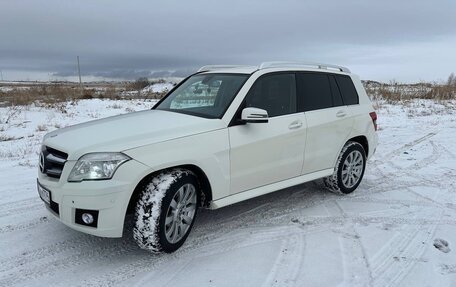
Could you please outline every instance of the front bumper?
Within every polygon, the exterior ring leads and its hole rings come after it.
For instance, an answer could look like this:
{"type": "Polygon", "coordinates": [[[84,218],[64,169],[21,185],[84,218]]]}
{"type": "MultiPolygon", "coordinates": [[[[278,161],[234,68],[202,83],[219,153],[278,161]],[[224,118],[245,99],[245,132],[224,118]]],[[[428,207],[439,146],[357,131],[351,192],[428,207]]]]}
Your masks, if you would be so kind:
{"type": "Polygon", "coordinates": [[[45,204],[49,211],[59,220],[66,225],[76,230],[86,233],[102,237],[121,237],[123,232],[123,228],[125,216],[130,199],[135,188],[139,181],[150,172],[150,168],[145,165],[134,160],[130,160],[119,167],[112,179],[108,180],[97,180],[77,182],[67,182],[68,176],[76,161],[68,161],[66,162],[60,179],[51,178],[38,171],[38,181],[40,185],[51,192],[51,205],[45,204]],[[98,212],[96,227],[89,226],[77,223],[76,216],[79,210],[92,210],[98,212]]]}

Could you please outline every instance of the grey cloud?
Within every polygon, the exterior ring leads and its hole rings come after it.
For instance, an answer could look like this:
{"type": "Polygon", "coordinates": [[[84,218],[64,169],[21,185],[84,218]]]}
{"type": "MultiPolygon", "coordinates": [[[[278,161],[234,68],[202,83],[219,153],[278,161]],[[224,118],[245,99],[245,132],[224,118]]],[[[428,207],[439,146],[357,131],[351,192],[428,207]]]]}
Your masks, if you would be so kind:
{"type": "MultiPolygon", "coordinates": [[[[374,76],[376,71],[368,68],[383,64],[388,55],[387,51],[424,47],[439,41],[439,45],[451,45],[456,37],[455,27],[456,1],[439,0],[435,1],[364,1],[356,0],[342,1],[334,0],[312,1],[287,0],[277,1],[253,0],[214,1],[206,0],[182,1],[121,1],[117,0],[89,1],[50,0],[44,1],[25,0],[21,1],[4,1],[0,10],[0,69],[44,71],[53,73],[58,76],[75,75],[75,56],[80,55],[83,74],[122,78],[128,78],[167,71],[190,71],[203,64],[228,63],[256,64],[264,60],[309,60],[360,66],[359,72],[374,76]],[[378,59],[377,54],[382,54],[384,58],[378,59]]],[[[454,55],[433,55],[433,65],[440,65],[442,75],[450,71],[448,60],[454,59],[454,55]]],[[[410,74],[401,74],[404,79],[416,78],[415,70],[410,70],[410,74]]],[[[420,53],[415,60],[409,56],[407,61],[422,61],[420,53]]],[[[435,78],[435,74],[423,73],[423,77],[435,78]]]]}
{"type": "MultiPolygon", "coordinates": [[[[122,79],[131,80],[136,79],[142,77],[153,78],[184,77],[195,72],[195,69],[179,70],[172,71],[166,70],[155,71],[145,70],[139,70],[117,69],[111,69],[113,70],[85,72],[81,72],[82,76],[92,76],[110,79],[122,79]]],[[[64,72],[58,72],[52,73],[52,76],[57,77],[69,77],[74,76],[74,72],[70,71],[64,72]]]]}

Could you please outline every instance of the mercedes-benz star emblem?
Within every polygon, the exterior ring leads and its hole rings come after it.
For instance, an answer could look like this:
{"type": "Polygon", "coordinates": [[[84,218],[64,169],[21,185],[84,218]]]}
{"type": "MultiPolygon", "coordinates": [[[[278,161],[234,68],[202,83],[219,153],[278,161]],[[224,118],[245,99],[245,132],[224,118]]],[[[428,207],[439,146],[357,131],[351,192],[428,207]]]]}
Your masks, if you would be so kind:
{"type": "Polygon", "coordinates": [[[41,172],[44,173],[45,169],[44,155],[42,151],[40,154],[39,161],[39,167],[41,172]]]}

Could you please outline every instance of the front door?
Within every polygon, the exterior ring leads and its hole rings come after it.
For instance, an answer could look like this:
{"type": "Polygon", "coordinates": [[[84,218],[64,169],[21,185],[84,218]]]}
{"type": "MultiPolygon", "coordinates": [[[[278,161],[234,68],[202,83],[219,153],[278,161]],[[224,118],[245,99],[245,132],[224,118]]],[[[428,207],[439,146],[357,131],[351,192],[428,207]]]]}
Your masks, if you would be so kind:
{"type": "Polygon", "coordinates": [[[300,175],[303,161],[306,137],[306,120],[304,112],[297,112],[295,73],[274,73],[261,76],[255,83],[248,93],[242,107],[254,107],[267,110],[269,118],[268,123],[248,123],[229,127],[229,135],[230,141],[231,195],[258,187],[295,177],[300,175]]]}

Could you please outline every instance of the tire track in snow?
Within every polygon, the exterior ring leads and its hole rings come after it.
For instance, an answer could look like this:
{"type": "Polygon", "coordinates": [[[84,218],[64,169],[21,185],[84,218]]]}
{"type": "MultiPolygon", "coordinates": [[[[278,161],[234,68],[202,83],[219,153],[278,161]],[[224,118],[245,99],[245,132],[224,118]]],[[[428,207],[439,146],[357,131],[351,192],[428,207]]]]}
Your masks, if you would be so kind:
{"type": "Polygon", "coordinates": [[[121,258],[122,255],[136,251],[141,252],[137,246],[132,242],[123,241],[121,244],[106,244],[95,246],[98,248],[86,248],[80,249],[78,253],[66,256],[61,253],[57,253],[58,256],[47,257],[46,264],[42,264],[41,260],[36,261],[19,266],[15,268],[14,273],[10,273],[2,277],[1,286],[13,285],[18,283],[37,279],[44,276],[48,277],[58,273],[65,269],[99,261],[108,262],[115,258],[121,258]]]}
{"type": "MultiPolygon", "coordinates": [[[[290,231],[290,225],[284,225],[283,224],[276,226],[260,227],[253,229],[245,229],[233,234],[226,235],[226,229],[211,233],[209,236],[204,232],[196,234],[192,233],[184,246],[175,253],[167,255],[169,260],[178,260],[184,256],[193,258],[196,257],[215,255],[241,248],[255,245],[277,240],[283,240],[285,236],[297,236],[302,233],[307,234],[319,233],[328,229],[328,227],[314,226],[304,228],[293,226],[290,231]]],[[[146,257],[123,265],[95,278],[91,278],[83,282],[80,286],[109,286],[116,285],[135,276],[138,272],[147,272],[153,270],[159,264],[164,262],[155,258],[152,260],[146,257]]],[[[231,231],[235,229],[228,229],[231,231]]]]}
{"type": "MultiPolygon", "coordinates": [[[[281,226],[265,229],[245,230],[228,235],[222,234],[217,234],[217,238],[207,242],[189,242],[176,252],[167,256],[166,261],[178,260],[181,256],[195,258],[196,262],[200,257],[209,256],[220,254],[234,250],[273,241],[283,240],[285,236],[298,236],[302,232],[298,227],[290,230],[290,226],[281,226]]],[[[139,272],[146,272],[155,269],[158,264],[162,264],[163,260],[152,257],[144,257],[121,266],[109,272],[97,277],[91,278],[82,282],[80,286],[109,286],[116,285],[134,276],[139,272]]],[[[319,233],[319,230],[314,231],[319,233]]]]}
{"type": "MultiPolygon", "coordinates": [[[[352,236],[352,240],[361,252],[362,259],[367,275],[367,286],[372,286],[373,280],[371,265],[367,255],[365,247],[361,241],[361,237],[357,231],[354,225],[354,222],[351,221],[351,218],[337,201],[333,201],[333,203],[336,207],[336,211],[347,221],[349,222],[349,228],[351,232],[355,236],[352,236]]],[[[351,276],[352,279],[356,276],[351,276]]]]}
{"type": "MultiPolygon", "coordinates": [[[[448,187],[442,184],[440,180],[436,180],[434,176],[429,176],[420,174],[416,174],[416,171],[429,166],[437,161],[441,158],[443,146],[435,143],[431,140],[429,141],[432,146],[432,153],[428,156],[408,167],[400,167],[396,165],[392,165],[395,170],[387,173],[381,172],[381,177],[368,183],[372,185],[367,192],[363,192],[363,195],[368,196],[380,192],[391,191],[388,189],[407,189],[412,186],[424,186],[433,187],[437,186],[445,191],[448,187]],[[417,182],[413,182],[400,180],[404,175],[417,180],[417,182]],[[397,179],[392,181],[385,181],[384,178],[397,179]]],[[[434,132],[425,136],[416,141],[411,142],[415,145],[424,141],[434,135],[434,132]]],[[[378,167],[378,163],[383,161],[379,160],[373,164],[378,167]]],[[[404,146],[412,146],[412,144],[410,143],[404,146]]],[[[388,162],[391,166],[391,161],[388,162]]]]}
{"type": "MultiPolygon", "coordinates": [[[[426,248],[438,225],[445,224],[442,220],[443,211],[436,220],[414,218],[407,220],[403,219],[399,221],[402,226],[402,231],[393,237],[372,260],[372,264],[373,280],[374,286],[393,286],[398,284],[409,274],[416,263],[421,260],[426,248]]],[[[403,203],[412,206],[427,206],[442,209],[442,204],[431,199],[416,193],[411,190],[411,186],[418,186],[425,185],[431,187],[437,186],[442,187],[442,184],[434,179],[424,179],[422,175],[417,175],[415,172],[432,164],[441,158],[443,148],[440,144],[436,144],[431,140],[429,141],[432,147],[432,151],[430,155],[408,167],[400,167],[391,162],[391,159],[406,149],[421,143],[427,140],[437,133],[430,133],[425,136],[402,146],[402,147],[388,154],[384,159],[375,161],[374,164],[381,173],[380,179],[370,182],[375,185],[364,198],[347,198],[348,201],[352,201],[363,200],[370,201],[370,196],[376,193],[375,190],[383,191],[387,186],[396,189],[400,188],[413,193],[425,201],[381,200],[374,199],[371,201],[389,204],[403,203]],[[386,163],[393,167],[393,172],[384,173],[378,166],[386,163]],[[416,179],[417,182],[408,182],[400,180],[404,175],[416,179]],[[397,179],[390,182],[384,182],[384,178],[388,178],[397,179]]],[[[456,224],[453,222],[448,222],[448,224],[456,224]]],[[[385,223],[393,223],[386,220],[385,223]]]]}
{"type": "MultiPolygon", "coordinates": [[[[368,196],[358,196],[360,197],[346,198],[342,198],[338,201],[340,202],[344,202],[363,203],[372,203],[390,205],[398,205],[410,207],[410,206],[417,207],[436,207],[436,204],[432,203],[426,203],[422,201],[415,200],[397,199],[388,199],[376,198],[372,198],[368,196]]],[[[407,187],[402,188],[407,190],[407,187]]]]}
{"type": "Polygon", "coordinates": [[[438,207],[443,209],[448,208],[456,211],[456,206],[442,203],[432,199],[432,198],[426,196],[419,193],[411,189],[413,188],[409,187],[406,190],[411,193],[415,195],[420,198],[424,199],[424,200],[429,202],[433,204],[438,207]]]}
{"type": "MultiPolygon", "coordinates": [[[[416,178],[422,181],[422,176],[415,173],[418,170],[425,168],[439,160],[441,156],[441,152],[438,145],[433,142],[434,141],[429,141],[432,147],[432,151],[430,155],[422,159],[410,166],[406,167],[402,167],[395,164],[390,160],[386,161],[386,164],[390,165],[394,169],[391,172],[383,173],[379,179],[373,181],[374,184],[381,184],[384,180],[384,178],[396,178],[398,179],[406,175],[413,178],[416,178]]],[[[385,162],[380,163],[385,165],[385,162]]],[[[424,142],[423,140],[418,143],[424,142]]],[[[378,165],[378,162],[374,164],[378,165]]]]}
{"type": "MultiPolygon", "coordinates": [[[[267,224],[289,224],[291,218],[290,214],[302,209],[307,208],[324,203],[325,199],[322,199],[323,194],[319,191],[310,195],[306,192],[302,193],[306,196],[306,201],[299,201],[294,198],[294,194],[290,196],[289,190],[282,190],[273,200],[271,195],[266,195],[265,198],[259,198],[259,200],[267,202],[248,210],[240,215],[231,216],[229,219],[225,219],[223,215],[225,209],[206,211],[204,215],[206,217],[202,220],[198,220],[192,233],[197,232],[203,233],[208,239],[212,237],[211,234],[216,234],[225,230],[231,230],[249,226],[253,223],[257,224],[261,224],[262,221],[267,224]],[[213,213],[222,213],[215,215],[224,219],[213,220],[213,213]],[[261,211],[261,221],[255,212],[261,211]],[[264,207],[269,207],[265,211],[264,207]],[[317,200],[313,199],[318,196],[317,200]]],[[[329,194],[331,196],[335,196],[337,195],[329,194]]]]}
{"type": "Polygon", "coordinates": [[[53,222],[57,222],[57,220],[56,220],[50,216],[43,216],[41,217],[32,219],[22,223],[11,225],[7,225],[3,227],[0,228],[0,234],[2,234],[12,232],[21,231],[25,229],[31,229],[43,224],[48,224],[53,222]]]}
{"type": "Polygon", "coordinates": [[[271,286],[294,286],[300,271],[304,256],[305,244],[305,236],[302,234],[290,236],[283,241],[278,255],[267,277],[262,286],[266,287],[271,286]]]}
{"type": "Polygon", "coordinates": [[[28,206],[30,203],[35,202],[40,202],[39,198],[32,197],[34,198],[29,198],[15,201],[11,202],[1,203],[0,205],[0,209],[2,209],[2,210],[11,206],[15,207],[28,206]]]}
{"type": "MultiPolygon", "coordinates": [[[[363,225],[376,224],[382,223],[394,225],[426,226],[429,225],[456,225],[456,219],[441,219],[415,218],[390,217],[386,216],[359,216],[351,216],[346,219],[336,216],[306,217],[303,221],[303,225],[328,225],[335,224],[340,225],[347,224],[351,222],[363,225]]],[[[415,212],[408,212],[406,214],[412,214],[415,212]]]]}
{"type": "Polygon", "coordinates": [[[453,152],[449,150],[449,149],[442,145],[439,145],[441,149],[451,157],[454,159],[456,158],[456,154],[453,152]]]}
{"type": "MultiPolygon", "coordinates": [[[[379,167],[379,166],[384,164],[386,163],[391,165],[397,169],[398,169],[402,170],[403,168],[394,164],[391,161],[394,157],[399,155],[403,152],[423,142],[424,142],[437,134],[437,132],[432,132],[415,140],[411,141],[392,151],[378,159],[376,159],[372,161],[371,162],[382,176],[383,177],[387,175],[394,175],[394,172],[386,173],[383,172],[379,167]]],[[[434,148],[433,150],[433,155],[437,152],[434,148]]],[[[377,157],[380,155],[376,155],[377,157]]]]}
{"type": "Polygon", "coordinates": [[[403,145],[400,147],[390,152],[383,157],[383,161],[387,161],[387,162],[395,156],[399,155],[400,154],[407,149],[408,149],[436,135],[438,133],[436,132],[431,132],[421,137],[403,145]]]}
{"type": "Polygon", "coordinates": [[[418,226],[405,232],[403,231],[394,238],[390,243],[385,245],[382,252],[374,258],[374,286],[397,286],[409,274],[413,267],[418,262],[425,262],[422,257],[432,238],[436,229],[436,225],[430,225],[428,226],[418,226]],[[390,248],[385,248],[387,246],[390,248]]]}
{"type": "Polygon", "coordinates": [[[10,215],[14,215],[21,214],[26,213],[24,212],[34,211],[40,208],[40,207],[44,207],[44,203],[38,198],[32,198],[28,199],[0,204],[0,218],[3,217],[10,215]]]}
{"type": "Polygon", "coordinates": [[[241,218],[247,215],[249,215],[259,210],[263,209],[263,208],[271,205],[271,202],[268,202],[264,203],[249,209],[235,214],[228,217],[222,217],[224,218],[217,221],[218,224],[222,224],[230,222],[241,218]]]}
{"type": "Polygon", "coordinates": [[[37,261],[48,260],[48,258],[58,257],[62,253],[69,251],[72,252],[92,248],[98,244],[103,244],[107,239],[84,234],[82,233],[70,239],[62,239],[62,241],[54,242],[47,246],[43,246],[39,248],[25,251],[21,254],[7,258],[2,259],[0,262],[0,273],[5,272],[9,270],[13,270],[19,266],[30,265],[37,261]]]}

